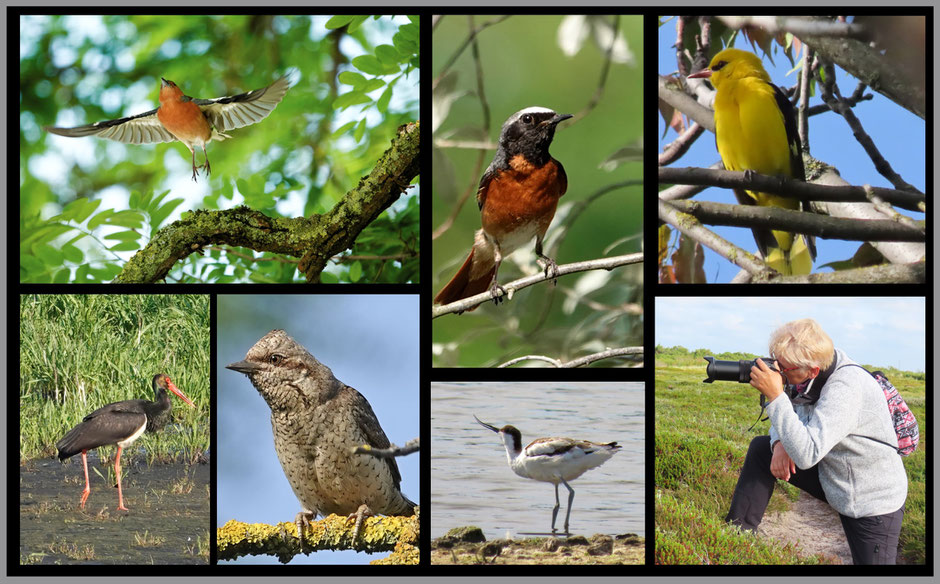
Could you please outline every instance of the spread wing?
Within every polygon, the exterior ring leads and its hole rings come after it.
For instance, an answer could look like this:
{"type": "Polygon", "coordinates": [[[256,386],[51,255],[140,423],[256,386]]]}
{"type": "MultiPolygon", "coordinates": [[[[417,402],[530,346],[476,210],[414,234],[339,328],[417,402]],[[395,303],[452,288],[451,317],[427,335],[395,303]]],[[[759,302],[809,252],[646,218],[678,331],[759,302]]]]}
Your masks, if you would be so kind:
{"type": "Polygon", "coordinates": [[[138,144],[172,142],[177,139],[164,128],[157,118],[157,108],[144,113],[133,116],[117,119],[98,122],[73,128],[45,127],[44,130],[54,134],[69,137],[78,137],[95,136],[129,144],[138,144]]]}
{"type": "Polygon", "coordinates": [[[237,95],[210,99],[203,99],[187,98],[201,108],[210,123],[217,131],[221,132],[254,124],[266,118],[283,98],[290,86],[292,74],[288,73],[266,87],[237,95]]]}

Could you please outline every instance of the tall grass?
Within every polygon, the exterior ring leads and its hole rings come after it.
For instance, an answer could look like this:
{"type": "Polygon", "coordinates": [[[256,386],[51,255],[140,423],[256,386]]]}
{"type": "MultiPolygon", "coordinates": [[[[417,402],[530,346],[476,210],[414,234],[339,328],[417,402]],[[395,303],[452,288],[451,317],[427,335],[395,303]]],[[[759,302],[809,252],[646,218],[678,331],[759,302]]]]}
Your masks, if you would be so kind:
{"type": "Polygon", "coordinates": [[[127,452],[131,456],[138,447],[146,449],[148,462],[181,458],[193,460],[208,450],[210,437],[209,403],[210,339],[209,297],[205,295],[43,295],[20,296],[20,461],[56,455],[54,443],[92,411],[108,403],[131,399],[155,399],[150,380],[156,373],[166,373],[195,404],[193,409],[172,395],[173,421],[159,433],[142,437],[127,452]]]}
{"type": "MultiPolygon", "coordinates": [[[[723,523],[750,440],[755,436],[768,433],[770,421],[761,422],[748,432],[759,411],[759,393],[749,385],[727,382],[704,384],[706,351],[656,347],[655,406],[656,564],[807,564],[832,563],[834,559],[797,550],[791,546],[781,548],[723,523]]],[[[917,452],[903,460],[910,482],[900,541],[902,558],[906,563],[923,563],[925,559],[925,466],[928,445],[924,374],[881,368],[899,390],[918,419],[921,437],[917,452]]],[[[786,510],[799,494],[799,490],[779,480],[767,512],[786,510]]],[[[752,359],[760,355],[714,354],[720,359],[752,359]]],[[[865,366],[870,370],[880,369],[876,366],[865,366]]]]}

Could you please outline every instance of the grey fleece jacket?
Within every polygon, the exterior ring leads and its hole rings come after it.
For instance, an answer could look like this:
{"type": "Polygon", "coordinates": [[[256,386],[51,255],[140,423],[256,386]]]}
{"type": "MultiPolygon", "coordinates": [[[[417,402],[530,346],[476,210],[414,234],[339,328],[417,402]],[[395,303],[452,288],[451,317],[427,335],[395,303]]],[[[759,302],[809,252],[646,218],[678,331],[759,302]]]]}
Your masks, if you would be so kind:
{"type": "Polygon", "coordinates": [[[899,453],[888,444],[897,444],[897,438],[884,394],[877,382],[864,370],[858,367],[840,367],[853,363],[842,351],[836,350],[836,369],[823,387],[819,400],[814,404],[793,405],[786,394],[781,394],[766,407],[772,426],[770,430],[771,445],[779,440],[798,469],[807,469],[818,464],[820,482],[830,505],[841,514],[854,518],[888,514],[901,508],[907,497],[907,478],[899,453]]]}

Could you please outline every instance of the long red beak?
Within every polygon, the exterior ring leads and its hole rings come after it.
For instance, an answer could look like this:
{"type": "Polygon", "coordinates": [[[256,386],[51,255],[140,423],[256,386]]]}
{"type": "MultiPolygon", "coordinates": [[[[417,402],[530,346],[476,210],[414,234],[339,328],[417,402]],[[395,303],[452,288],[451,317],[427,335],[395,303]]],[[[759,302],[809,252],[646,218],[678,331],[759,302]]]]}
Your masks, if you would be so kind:
{"type": "Polygon", "coordinates": [[[167,376],[166,380],[168,388],[183,401],[189,405],[195,407],[194,403],[178,389],[167,376]]]}
{"type": "Polygon", "coordinates": [[[700,71],[689,75],[687,78],[709,78],[712,74],[711,69],[704,69],[700,71]]]}

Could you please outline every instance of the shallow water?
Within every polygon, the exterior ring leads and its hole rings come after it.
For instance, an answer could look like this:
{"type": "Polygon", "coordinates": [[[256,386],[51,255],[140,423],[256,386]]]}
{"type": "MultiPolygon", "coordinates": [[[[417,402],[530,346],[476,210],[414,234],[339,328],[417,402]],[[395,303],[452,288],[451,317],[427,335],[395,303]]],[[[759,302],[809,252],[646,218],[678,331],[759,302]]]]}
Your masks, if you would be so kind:
{"type": "MultiPolygon", "coordinates": [[[[583,535],[636,533],[644,536],[645,506],[644,383],[627,382],[444,382],[432,383],[431,416],[431,538],[439,537],[454,527],[472,525],[482,528],[488,539],[525,534],[550,532],[554,485],[520,478],[509,468],[504,447],[498,435],[477,424],[472,415],[498,428],[510,424],[521,430],[523,445],[539,437],[560,436],[602,442],[617,441],[623,448],[608,461],[569,483],[576,493],[571,514],[570,532],[583,535]]],[[[567,508],[567,488],[559,486],[561,504],[555,528],[562,529],[567,508]]]]}
{"type": "Polygon", "coordinates": [[[201,555],[197,539],[202,537],[202,549],[209,549],[209,464],[157,464],[147,466],[142,457],[122,458],[122,480],[125,505],[129,511],[117,511],[118,497],[116,486],[97,474],[96,469],[105,477],[114,476],[107,471],[112,462],[99,462],[96,451],[87,453],[91,491],[83,511],[78,507],[85,481],[80,456],[64,464],[54,459],[33,460],[20,467],[20,562],[34,564],[207,564],[209,557],[201,555]]]}

